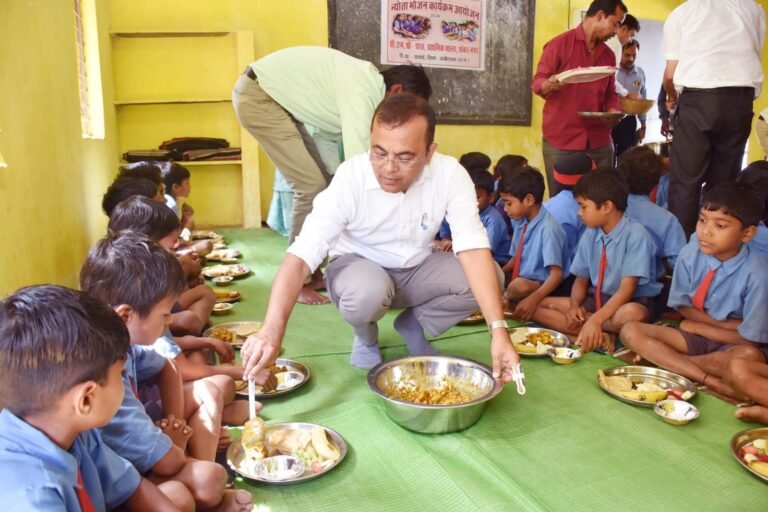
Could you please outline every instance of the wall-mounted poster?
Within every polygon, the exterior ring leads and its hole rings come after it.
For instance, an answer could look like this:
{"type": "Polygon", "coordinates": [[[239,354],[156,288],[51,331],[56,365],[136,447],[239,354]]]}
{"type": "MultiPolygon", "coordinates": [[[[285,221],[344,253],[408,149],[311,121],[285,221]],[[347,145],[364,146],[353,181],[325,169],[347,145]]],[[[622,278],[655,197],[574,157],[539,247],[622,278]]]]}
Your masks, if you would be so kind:
{"type": "Polygon", "coordinates": [[[396,0],[381,0],[381,64],[420,64],[427,67],[433,67],[483,71],[485,64],[485,42],[486,38],[485,13],[485,0],[400,1],[396,0]]]}

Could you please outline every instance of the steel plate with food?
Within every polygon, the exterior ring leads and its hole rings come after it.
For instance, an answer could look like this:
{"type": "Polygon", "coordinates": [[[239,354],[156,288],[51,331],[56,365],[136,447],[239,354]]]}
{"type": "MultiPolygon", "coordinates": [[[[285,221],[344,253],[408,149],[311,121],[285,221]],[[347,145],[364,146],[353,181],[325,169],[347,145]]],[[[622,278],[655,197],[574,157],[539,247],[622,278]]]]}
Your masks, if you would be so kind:
{"type": "Polygon", "coordinates": [[[424,433],[446,433],[464,429],[477,422],[484,410],[486,403],[500,392],[503,385],[492,377],[491,369],[480,363],[467,359],[445,356],[411,356],[382,363],[371,369],[368,375],[368,384],[372,391],[384,401],[386,414],[396,423],[409,430],[424,433]]]}
{"type": "Polygon", "coordinates": [[[313,479],[323,475],[337,466],[345,457],[348,451],[347,444],[343,437],[330,428],[310,423],[280,423],[266,426],[262,419],[258,417],[247,422],[242,437],[233,442],[227,450],[227,463],[234,471],[248,479],[269,484],[282,485],[297,483],[313,479]],[[298,474],[291,471],[293,464],[284,465],[275,457],[288,456],[301,462],[302,472],[298,474]]]}
{"type": "Polygon", "coordinates": [[[611,66],[592,66],[588,67],[576,68],[559,73],[555,78],[559,81],[565,84],[584,83],[599,80],[615,73],[618,68],[611,66]]]}
{"type": "Polygon", "coordinates": [[[472,325],[480,323],[484,321],[484,317],[481,311],[477,311],[458,323],[458,325],[472,325]]]}
{"type": "Polygon", "coordinates": [[[251,270],[246,265],[238,264],[234,264],[230,265],[216,265],[204,268],[201,273],[207,278],[214,278],[223,276],[238,277],[248,274],[251,270]]]}
{"type": "Polygon", "coordinates": [[[239,250],[233,249],[218,249],[212,251],[206,255],[206,260],[210,261],[214,261],[229,262],[234,261],[242,256],[242,254],[239,250]]]}
{"type": "Polygon", "coordinates": [[[768,483],[768,427],[760,427],[742,431],[733,436],[731,440],[731,449],[732,453],[738,462],[756,477],[768,483]]]}
{"type": "Polygon", "coordinates": [[[223,236],[213,231],[207,230],[196,230],[191,232],[191,239],[196,240],[212,239],[213,240],[223,240],[223,236]]]}
{"type": "Polygon", "coordinates": [[[262,327],[262,322],[254,321],[246,322],[232,322],[220,324],[212,327],[203,332],[203,337],[213,337],[230,343],[236,347],[242,346],[248,336],[258,331],[262,327]]]}
{"type": "Polygon", "coordinates": [[[216,303],[235,302],[241,299],[241,293],[235,290],[217,289],[213,289],[216,296],[216,303]]]}
{"type": "MultiPolygon", "coordinates": [[[[294,360],[282,358],[278,358],[270,370],[275,376],[277,380],[277,385],[275,389],[271,391],[265,391],[258,385],[255,386],[255,397],[260,398],[269,398],[281,396],[289,393],[297,389],[306,383],[310,377],[310,371],[308,367],[302,363],[294,360]]],[[[248,397],[247,381],[236,381],[235,384],[236,394],[248,397]]]]}
{"type": "Polygon", "coordinates": [[[549,329],[534,327],[509,328],[510,338],[516,350],[521,357],[547,357],[549,350],[555,347],[568,347],[572,344],[566,335],[549,329]]]}
{"type": "Polygon", "coordinates": [[[626,114],[619,112],[576,112],[579,117],[590,119],[609,120],[619,119],[623,118],[626,114]]]}
{"type": "Polygon", "coordinates": [[[668,398],[688,401],[696,395],[696,387],[691,381],[684,377],[662,369],[642,366],[619,366],[598,371],[598,383],[605,392],[625,403],[647,407],[654,407],[655,403],[668,398]]]}

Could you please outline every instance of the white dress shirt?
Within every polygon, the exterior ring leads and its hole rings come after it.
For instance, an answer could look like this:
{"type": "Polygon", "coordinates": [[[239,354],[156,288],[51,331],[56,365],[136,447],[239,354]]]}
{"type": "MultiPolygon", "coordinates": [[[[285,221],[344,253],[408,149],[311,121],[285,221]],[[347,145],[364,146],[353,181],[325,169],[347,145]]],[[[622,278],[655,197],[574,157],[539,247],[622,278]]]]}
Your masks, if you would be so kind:
{"type": "Polygon", "coordinates": [[[474,185],[465,169],[454,158],[436,153],[415,182],[403,193],[390,193],[383,190],[376,179],[368,153],[346,160],[339,168],[329,186],[314,199],[312,211],[305,221],[301,233],[287,251],[301,259],[314,271],[328,254],[332,257],[347,254],[356,254],[386,268],[409,268],[421,264],[432,251],[432,243],[443,219],[447,219],[451,227],[454,253],[479,248],[490,248],[488,238],[479,216],[474,185]]]}
{"type": "MultiPolygon", "coordinates": [[[[616,67],[620,68],[621,59],[623,51],[621,43],[619,39],[617,34],[606,41],[605,42],[614,53],[616,57],[616,67]]],[[[626,97],[628,93],[627,89],[617,80],[616,80],[615,84],[616,88],[616,92],[619,96],[626,97]]]]}
{"type": "Polygon", "coordinates": [[[664,25],[664,42],[666,59],[679,61],[673,77],[676,88],[680,91],[684,87],[709,89],[723,87],[754,87],[756,97],[760,94],[763,81],[761,57],[766,27],[764,9],[753,0],[689,0],[671,12],[664,25]]]}

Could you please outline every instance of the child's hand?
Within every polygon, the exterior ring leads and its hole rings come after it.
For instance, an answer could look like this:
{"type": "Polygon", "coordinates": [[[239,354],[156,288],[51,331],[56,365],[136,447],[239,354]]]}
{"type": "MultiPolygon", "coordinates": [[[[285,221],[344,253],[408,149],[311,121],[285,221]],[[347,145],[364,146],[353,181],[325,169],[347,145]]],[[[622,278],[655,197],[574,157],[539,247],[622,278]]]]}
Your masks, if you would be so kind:
{"type": "Polygon", "coordinates": [[[210,345],[211,349],[215,351],[220,357],[222,363],[230,363],[234,361],[234,349],[230,343],[225,341],[214,338],[205,338],[210,345]]]}
{"type": "Polygon", "coordinates": [[[193,432],[192,428],[187,425],[185,420],[181,419],[176,419],[174,415],[170,414],[167,418],[157,421],[156,424],[163,432],[166,435],[171,439],[174,444],[186,452],[187,443],[193,432]]]}
{"type": "Polygon", "coordinates": [[[680,322],[679,329],[692,334],[698,334],[698,328],[701,323],[694,321],[685,319],[680,322]]]}
{"type": "Polygon", "coordinates": [[[452,239],[442,239],[444,240],[434,241],[433,244],[433,249],[437,251],[448,252],[452,250],[452,239]]]}
{"type": "Polygon", "coordinates": [[[578,329],[584,324],[586,317],[586,311],[581,305],[576,307],[571,307],[566,313],[566,317],[567,327],[572,330],[578,329]]]}
{"type": "Polygon", "coordinates": [[[190,217],[194,215],[194,209],[189,205],[185,203],[182,207],[182,216],[185,216],[190,217]]]}
{"type": "Polygon", "coordinates": [[[581,345],[583,353],[590,352],[599,347],[602,342],[602,326],[593,316],[585,322],[577,338],[576,342],[581,345]]]}
{"type": "Polygon", "coordinates": [[[538,306],[539,302],[536,298],[530,296],[517,303],[517,304],[513,312],[513,317],[525,321],[530,321],[538,306]]]}
{"type": "Polygon", "coordinates": [[[276,389],[278,384],[277,377],[273,374],[269,368],[267,368],[257,373],[254,379],[255,383],[262,387],[262,392],[270,392],[276,389]]]}

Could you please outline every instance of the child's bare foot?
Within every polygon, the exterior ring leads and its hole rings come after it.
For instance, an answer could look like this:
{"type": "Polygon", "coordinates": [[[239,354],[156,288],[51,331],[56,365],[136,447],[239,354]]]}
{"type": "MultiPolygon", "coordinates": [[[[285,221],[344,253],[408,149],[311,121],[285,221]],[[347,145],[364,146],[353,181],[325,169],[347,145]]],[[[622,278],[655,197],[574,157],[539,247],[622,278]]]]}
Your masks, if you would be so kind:
{"type": "Polygon", "coordinates": [[[222,426],[219,433],[218,443],[217,447],[217,451],[222,451],[227,449],[232,443],[232,439],[229,432],[229,428],[225,426],[222,426]]]}
{"type": "Polygon", "coordinates": [[[187,425],[186,421],[177,419],[172,414],[167,417],[155,423],[171,440],[174,444],[186,452],[187,443],[193,432],[192,428],[187,425]]]}
{"type": "Polygon", "coordinates": [[[310,284],[303,287],[298,297],[297,302],[301,304],[312,305],[320,305],[329,303],[330,301],[327,297],[317,292],[310,284]]]}
{"type": "Polygon", "coordinates": [[[603,332],[602,335],[602,341],[599,347],[600,350],[607,354],[613,354],[615,351],[615,345],[616,337],[614,334],[603,332]]]}
{"type": "MultiPolygon", "coordinates": [[[[226,425],[233,425],[240,426],[247,420],[249,415],[248,406],[248,402],[245,400],[236,400],[224,406],[222,417],[222,423],[226,425]]],[[[257,412],[261,410],[263,406],[258,400],[256,403],[257,412]]]]}
{"type": "Polygon", "coordinates": [[[244,490],[227,489],[224,493],[222,500],[216,509],[217,512],[246,512],[252,510],[253,506],[252,501],[252,497],[250,493],[244,490]]]}
{"type": "Polygon", "coordinates": [[[737,407],[734,414],[737,419],[746,422],[750,422],[768,424],[768,408],[760,405],[749,405],[737,407]]]}

